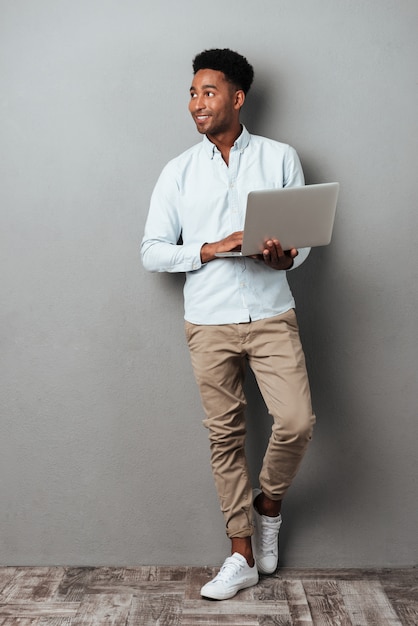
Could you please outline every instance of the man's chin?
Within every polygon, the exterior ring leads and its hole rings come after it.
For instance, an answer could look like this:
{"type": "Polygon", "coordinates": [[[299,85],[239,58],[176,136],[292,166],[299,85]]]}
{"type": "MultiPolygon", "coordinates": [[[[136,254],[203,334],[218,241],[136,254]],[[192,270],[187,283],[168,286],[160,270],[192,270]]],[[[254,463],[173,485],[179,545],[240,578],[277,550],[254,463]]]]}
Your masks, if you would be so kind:
{"type": "Polygon", "coordinates": [[[196,123],[196,127],[197,131],[201,134],[205,134],[207,133],[207,129],[206,127],[196,123]]]}

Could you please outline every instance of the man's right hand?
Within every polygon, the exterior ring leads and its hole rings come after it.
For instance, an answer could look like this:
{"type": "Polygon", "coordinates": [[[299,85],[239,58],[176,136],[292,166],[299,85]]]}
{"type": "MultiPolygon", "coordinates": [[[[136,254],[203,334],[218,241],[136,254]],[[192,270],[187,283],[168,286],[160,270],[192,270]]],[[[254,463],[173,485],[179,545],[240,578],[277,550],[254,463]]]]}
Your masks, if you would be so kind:
{"type": "Polygon", "coordinates": [[[218,242],[210,243],[205,243],[202,247],[200,253],[202,264],[207,263],[217,258],[214,253],[221,252],[228,252],[238,250],[242,249],[241,248],[243,236],[243,231],[238,231],[233,233],[224,239],[218,242]]]}

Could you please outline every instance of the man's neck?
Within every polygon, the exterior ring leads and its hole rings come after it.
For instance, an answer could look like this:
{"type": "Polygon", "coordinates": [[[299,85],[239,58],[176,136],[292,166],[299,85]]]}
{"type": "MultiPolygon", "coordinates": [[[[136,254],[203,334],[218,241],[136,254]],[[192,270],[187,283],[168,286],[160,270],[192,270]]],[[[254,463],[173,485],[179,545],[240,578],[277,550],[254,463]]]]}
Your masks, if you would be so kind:
{"type": "Polygon", "coordinates": [[[220,134],[214,135],[207,134],[207,138],[218,148],[221,153],[223,159],[228,166],[229,163],[229,157],[230,151],[233,146],[235,142],[242,133],[242,127],[240,123],[235,128],[220,134]]]}

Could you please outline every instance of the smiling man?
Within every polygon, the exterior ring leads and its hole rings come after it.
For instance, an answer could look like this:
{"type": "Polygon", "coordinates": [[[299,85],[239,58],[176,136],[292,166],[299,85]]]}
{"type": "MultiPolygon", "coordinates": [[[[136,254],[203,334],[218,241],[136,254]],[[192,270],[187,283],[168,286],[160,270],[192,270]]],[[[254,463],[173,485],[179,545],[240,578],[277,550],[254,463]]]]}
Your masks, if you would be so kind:
{"type": "Polygon", "coordinates": [[[283,250],[278,240],[266,238],[263,253],[256,257],[217,258],[214,253],[231,251],[241,246],[247,194],[252,190],[304,185],[303,173],[296,151],[288,145],[249,133],[240,121],[240,112],[253,80],[253,68],[243,56],[228,49],[212,49],[199,54],[194,58],[189,110],[204,140],[169,162],[161,174],[153,191],[141,249],[143,266],[150,271],[185,272],[185,330],[193,367],[206,417],[203,422],[209,433],[212,471],[232,550],[215,578],[202,587],[201,596],[219,600],[230,598],[241,589],[257,584],[260,574],[272,574],[278,566],[278,536],[281,523],[281,503],[296,474],[311,438],[315,417],[312,410],[308,378],[294,309],[295,305],[285,272],[301,265],[310,250],[283,250]],[[259,477],[259,487],[252,489],[245,454],[245,399],[243,385],[247,365],[252,369],[273,422],[271,435],[259,477]]]}
{"type": "MultiPolygon", "coordinates": [[[[218,71],[206,69],[197,71],[190,92],[191,97],[189,109],[194,119],[199,132],[206,135],[212,141],[224,135],[228,136],[237,131],[237,115],[244,102],[245,96],[243,90],[236,90],[228,81],[224,74],[218,71]]],[[[229,159],[229,147],[225,150],[224,158],[229,159]]],[[[240,125],[238,121],[238,129],[240,125]]]]}

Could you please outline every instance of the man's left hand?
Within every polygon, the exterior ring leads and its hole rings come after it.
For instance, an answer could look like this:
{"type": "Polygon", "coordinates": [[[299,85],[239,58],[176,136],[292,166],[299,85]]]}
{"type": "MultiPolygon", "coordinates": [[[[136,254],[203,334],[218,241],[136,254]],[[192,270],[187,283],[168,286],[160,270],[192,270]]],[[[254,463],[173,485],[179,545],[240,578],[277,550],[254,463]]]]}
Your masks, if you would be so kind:
{"type": "Polygon", "coordinates": [[[276,239],[268,239],[265,243],[265,247],[262,254],[260,256],[269,267],[276,270],[288,270],[293,266],[294,258],[298,255],[298,251],[295,247],[289,250],[283,251],[280,242],[276,239]]]}

